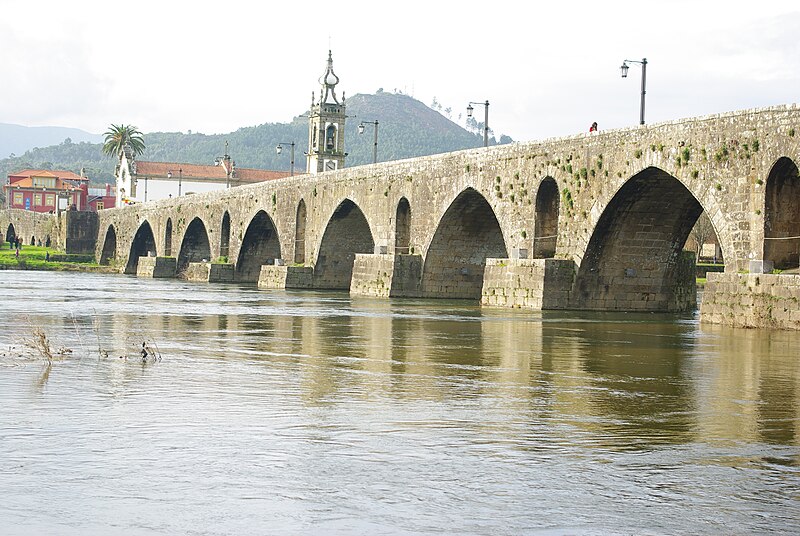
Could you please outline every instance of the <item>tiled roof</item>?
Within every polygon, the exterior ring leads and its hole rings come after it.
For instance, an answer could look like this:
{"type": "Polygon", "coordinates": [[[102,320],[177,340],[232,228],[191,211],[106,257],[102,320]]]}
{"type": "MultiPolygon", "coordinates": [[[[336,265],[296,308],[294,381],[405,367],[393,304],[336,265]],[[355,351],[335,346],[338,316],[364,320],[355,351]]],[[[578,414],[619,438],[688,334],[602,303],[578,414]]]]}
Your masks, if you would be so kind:
{"type": "Polygon", "coordinates": [[[82,177],[74,172],[63,170],[26,169],[15,173],[8,174],[8,178],[29,178],[34,176],[37,177],[54,177],[69,180],[74,180],[89,181],[89,177],[82,177]]]}
{"type": "MultiPolygon", "coordinates": [[[[21,188],[33,188],[33,176],[19,179],[13,183],[4,185],[4,187],[10,189],[18,187],[21,188]]],[[[57,178],[55,188],[47,188],[48,191],[61,190],[65,190],[80,191],[80,188],[69,182],[67,182],[60,178],[57,178]]],[[[36,174],[35,177],[46,177],[47,175],[36,174]]],[[[42,186],[37,186],[38,191],[42,186]]]]}
{"type": "MultiPolygon", "coordinates": [[[[223,165],[201,165],[182,163],[136,161],[136,176],[166,177],[170,171],[175,179],[179,174],[183,179],[224,181],[226,177],[226,171],[223,165]]],[[[284,171],[276,171],[236,167],[233,181],[242,182],[259,182],[287,177],[291,174],[284,171]]]]}

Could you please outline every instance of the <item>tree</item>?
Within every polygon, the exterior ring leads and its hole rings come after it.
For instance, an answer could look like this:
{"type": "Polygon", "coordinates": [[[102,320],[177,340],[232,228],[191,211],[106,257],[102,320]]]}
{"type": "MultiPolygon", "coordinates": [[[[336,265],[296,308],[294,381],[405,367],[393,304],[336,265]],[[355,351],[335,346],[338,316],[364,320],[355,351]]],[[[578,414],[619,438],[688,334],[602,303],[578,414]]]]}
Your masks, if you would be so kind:
{"type": "Polygon", "coordinates": [[[705,212],[703,212],[697,221],[691,232],[691,236],[695,242],[696,259],[699,261],[703,245],[716,237],[716,235],[712,224],[709,218],[705,212]]]}
{"type": "Polygon", "coordinates": [[[135,156],[144,153],[145,147],[142,133],[135,126],[122,124],[118,125],[111,124],[109,130],[104,133],[105,138],[102,152],[107,155],[119,158],[122,154],[126,145],[132,149],[135,156]]]}

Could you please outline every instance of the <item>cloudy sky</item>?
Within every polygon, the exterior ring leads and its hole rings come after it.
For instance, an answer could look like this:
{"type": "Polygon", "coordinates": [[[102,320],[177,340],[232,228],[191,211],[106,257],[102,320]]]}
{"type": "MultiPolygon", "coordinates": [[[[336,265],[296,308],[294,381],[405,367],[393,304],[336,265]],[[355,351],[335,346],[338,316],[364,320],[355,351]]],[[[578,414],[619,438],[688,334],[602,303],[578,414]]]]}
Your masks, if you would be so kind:
{"type": "MultiPolygon", "coordinates": [[[[287,122],[307,109],[331,47],[340,89],[348,95],[399,90],[429,105],[436,99],[462,125],[468,102],[490,100],[489,124],[497,136],[504,133],[519,141],[584,132],[594,120],[604,129],[638,124],[641,67],[632,64],[627,80],[620,77],[622,60],[648,58],[646,120],[650,123],[741,109],[797,102],[800,91],[800,4],[797,0],[735,1],[591,1],[521,2],[431,1],[375,2],[349,1],[196,1],[142,0],[131,2],[40,0],[0,0],[0,122],[36,126],[68,126],[102,134],[110,123],[136,124],[143,132],[170,131],[221,133],[268,122],[287,122]]],[[[483,107],[477,107],[477,119],[483,120],[483,107]]]]}

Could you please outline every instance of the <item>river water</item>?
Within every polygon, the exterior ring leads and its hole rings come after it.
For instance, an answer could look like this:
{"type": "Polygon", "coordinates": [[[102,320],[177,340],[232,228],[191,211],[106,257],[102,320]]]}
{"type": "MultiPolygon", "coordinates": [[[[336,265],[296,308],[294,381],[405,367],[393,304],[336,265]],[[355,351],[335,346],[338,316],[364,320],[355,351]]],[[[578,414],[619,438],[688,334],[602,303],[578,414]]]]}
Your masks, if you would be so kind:
{"type": "Polygon", "coordinates": [[[106,535],[383,534],[393,535],[640,534],[721,534],[796,533],[800,524],[800,333],[700,325],[695,316],[536,312],[482,308],[473,302],[352,298],[346,293],[263,291],[238,285],[209,285],[108,275],[1,272],[5,292],[0,311],[0,534],[106,535]],[[48,366],[40,351],[29,347],[41,327],[53,350],[72,350],[48,366]],[[139,354],[145,340],[162,358],[143,362],[139,354]]]}

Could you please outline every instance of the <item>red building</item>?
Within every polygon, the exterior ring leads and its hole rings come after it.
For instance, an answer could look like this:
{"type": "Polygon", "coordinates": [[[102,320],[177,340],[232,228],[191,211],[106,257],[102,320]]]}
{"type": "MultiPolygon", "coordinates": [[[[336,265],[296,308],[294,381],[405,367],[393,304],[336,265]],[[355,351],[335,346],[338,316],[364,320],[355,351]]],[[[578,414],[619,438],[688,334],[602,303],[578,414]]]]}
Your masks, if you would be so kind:
{"type": "Polygon", "coordinates": [[[93,210],[115,207],[115,196],[108,184],[104,190],[90,192],[89,185],[89,178],[69,171],[55,171],[47,170],[27,169],[8,176],[7,184],[3,186],[6,199],[7,207],[45,213],[56,212],[73,208],[77,210],[93,210]]]}
{"type": "Polygon", "coordinates": [[[115,207],[116,198],[115,189],[110,184],[106,184],[104,188],[88,188],[87,205],[88,206],[87,210],[96,211],[115,207]]]}

